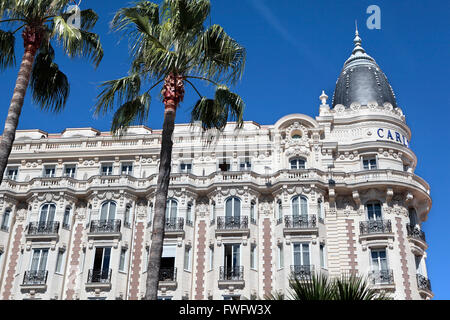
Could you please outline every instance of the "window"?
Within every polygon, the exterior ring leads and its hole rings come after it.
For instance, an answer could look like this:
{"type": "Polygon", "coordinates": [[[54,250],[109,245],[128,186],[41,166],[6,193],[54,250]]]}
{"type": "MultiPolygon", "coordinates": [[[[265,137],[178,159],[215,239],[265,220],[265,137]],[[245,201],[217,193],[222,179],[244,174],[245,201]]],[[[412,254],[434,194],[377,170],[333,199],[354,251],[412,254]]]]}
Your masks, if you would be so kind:
{"type": "Polygon", "coordinates": [[[284,267],[284,258],[283,245],[279,245],[278,248],[278,268],[280,269],[284,267]]]}
{"type": "Polygon", "coordinates": [[[103,204],[101,208],[100,219],[102,221],[113,220],[115,219],[116,207],[116,203],[112,201],[108,201],[103,204]]]}
{"type": "Polygon", "coordinates": [[[223,300],[241,300],[240,295],[223,295],[223,300]]]}
{"type": "Polygon", "coordinates": [[[301,196],[297,196],[292,199],[292,212],[293,216],[298,216],[300,215],[305,217],[308,216],[308,205],[307,200],[305,197],[301,196]]]}
{"type": "Polygon", "coordinates": [[[30,271],[45,271],[46,269],[47,260],[48,256],[48,249],[33,249],[33,252],[31,262],[30,271]]]}
{"type": "Polygon", "coordinates": [[[192,169],[192,164],[190,163],[181,163],[180,166],[180,172],[185,173],[191,173],[192,169]]]}
{"type": "Polygon", "coordinates": [[[65,165],[64,172],[64,176],[67,177],[75,178],[76,169],[76,165],[65,165]]]}
{"type": "Polygon", "coordinates": [[[7,167],[6,172],[6,177],[11,180],[16,180],[18,175],[18,167],[7,167]]]}
{"type": "Polygon", "coordinates": [[[144,261],[145,267],[144,272],[147,272],[149,260],[149,247],[146,247],[144,261]]]}
{"type": "Polygon", "coordinates": [[[279,205],[277,207],[278,219],[281,220],[283,219],[283,209],[281,200],[278,200],[277,204],[279,205]]]}
{"type": "Polygon", "coordinates": [[[186,221],[192,222],[192,216],[191,218],[192,212],[192,204],[189,203],[187,206],[186,217],[186,221]]]}
{"type": "Polygon", "coordinates": [[[255,211],[255,207],[256,205],[254,201],[252,201],[250,207],[250,219],[252,223],[256,223],[255,211]]]}
{"type": "MultiPolygon", "coordinates": [[[[160,281],[176,281],[175,265],[176,255],[176,246],[174,245],[164,245],[162,254],[160,270],[160,281]]],[[[184,264],[186,264],[186,261],[184,261],[184,264]]]]}
{"type": "Polygon", "coordinates": [[[214,268],[214,249],[215,248],[211,247],[209,249],[209,270],[213,270],[214,268]]]}
{"type": "Polygon", "coordinates": [[[55,166],[53,165],[51,166],[44,166],[44,170],[43,175],[45,177],[55,177],[55,166]]]}
{"type": "Polygon", "coordinates": [[[218,166],[219,168],[222,172],[226,172],[231,170],[231,165],[229,161],[230,160],[225,159],[222,159],[218,166]]]}
{"type": "Polygon", "coordinates": [[[9,229],[9,222],[11,211],[11,209],[7,208],[4,213],[1,225],[1,230],[6,231],[10,230],[9,229]]]}
{"type": "Polygon", "coordinates": [[[214,201],[211,205],[211,221],[215,221],[216,217],[216,206],[214,201]]]}
{"type": "Polygon", "coordinates": [[[409,215],[410,225],[413,227],[415,227],[419,225],[418,220],[417,214],[415,209],[414,208],[410,208],[409,211],[409,215]]]}
{"type": "Polygon", "coordinates": [[[131,215],[131,206],[129,205],[127,205],[125,209],[124,218],[124,226],[129,228],[130,227],[131,215]]]}
{"type": "Polygon", "coordinates": [[[296,158],[298,159],[292,159],[290,162],[290,166],[291,170],[295,170],[304,169],[306,168],[305,163],[307,162],[303,159],[302,159],[296,158]]]}
{"type": "Polygon", "coordinates": [[[294,266],[310,266],[310,252],[309,243],[294,243],[293,250],[293,256],[294,266]]]}
{"type": "Polygon", "coordinates": [[[91,282],[97,282],[108,283],[110,280],[110,265],[111,251],[111,247],[98,247],[95,249],[94,264],[93,266],[91,282]]]}
{"type": "Polygon", "coordinates": [[[239,276],[240,258],[240,244],[225,244],[224,247],[224,255],[225,269],[228,275],[232,277],[237,276],[239,276]]]}
{"type": "Polygon", "coordinates": [[[177,201],[176,201],[173,199],[168,199],[166,205],[166,211],[165,215],[166,219],[176,219],[177,217],[177,201]]]}
{"type": "Polygon", "coordinates": [[[371,253],[371,262],[372,270],[377,271],[387,270],[388,269],[386,253],[386,250],[382,249],[383,250],[372,250],[371,253]]]}
{"type": "Polygon", "coordinates": [[[244,158],[246,159],[242,159],[240,163],[240,171],[251,171],[251,163],[250,158],[244,158]]]}
{"type": "Polygon", "coordinates": [[[113,173],[113,167],[111,163],[105,163],[101,165],[101,175],[112,175],[113,173]]]}
{"type": "Polygon", "coordinates": [[[125,248],[121,248],[119,263],[119,271],[124,272],[125,272],[125,267],[126,255],[127,249],[125,248]]]}
{"type": "Polygon", "coordinates": [[[39,222],[42,223],[51,223],[53,222],[55,217],[56,205],[52,203],[50,204],[45,204],[41,207],[40,214],[39,222]]]}
{"type": "Polygon", "coordinates": [[[320,264],[321,268],[326,269],[326,259],[325,250],[325,246],[324,244],[320,244],[320,264]]]}
{"type": "Polygon", "coordinates": [[[250,265],[251,269],[255,269],[256,271],[256,246],[252,245],[251,247],[250,256],[250,265]]]}
{"type": "Polygon", "coordinates": [[[131,163],[122,163],[121,170],[121,174],[124,175],[132,175],[133,173],[133,164],[131,163]]]}
{"type": "Polygon", "coordinates": [[[236,217],[234,218],[240,217],[240,199],[235,197],[231,197],[226,200],[225,213],[226,217],[236,217]]]}
{"type": "Polygon", "coordinates": [[[372,202],[374,203],[370,203],[366,204],[366,208],[367,214],[369,221],[380,221],[382,220],[382,216],[381,205],[379,202],[372,202]]]}
{"type": "Polygon", "coordinates": [[[65,229],[70,229],[70,217],[71,207],[69,206],[67,206],[64,213],[62,227],[65,229]]]}
{"type": "Polygon", "coordinates": [[[376,156],[372,156],[368,157],[363,157],[363,169],[366,170],[373,170],[377,169],[377,163],[376,156]]]}
{"type": "Polygon", "coordinates": [[[318,213],[319,221],[323,222],[324,216],[324,211],[322,199],[318,199],[318,213]]]}
{"type": "Polygon", "coordinates": [[[147,226],[150,226],[152,223],[153,205],[152,203],[151,203],[149,203],[148,210],[147,222],[147,226]]]}
{"type": "Polygon", "coordinates": [[[57,256],[55,271],[55,273],[62,273],[62,266],[64,254],[64,251],[59,250],[57,256]]]}
{"type": "Polygon", "coordinates": [[[184,270],[186,271],[190,271],[190,269],[191,251],[190,247],[186,247],[185,249],[184,260],[184,270]]]}
{"type": "Polygon", "coordinates": [[[422,256],[415,255],[416,272],[416,273],[420,275],[425,276],[425,275],[422,264],[422,256]]]}

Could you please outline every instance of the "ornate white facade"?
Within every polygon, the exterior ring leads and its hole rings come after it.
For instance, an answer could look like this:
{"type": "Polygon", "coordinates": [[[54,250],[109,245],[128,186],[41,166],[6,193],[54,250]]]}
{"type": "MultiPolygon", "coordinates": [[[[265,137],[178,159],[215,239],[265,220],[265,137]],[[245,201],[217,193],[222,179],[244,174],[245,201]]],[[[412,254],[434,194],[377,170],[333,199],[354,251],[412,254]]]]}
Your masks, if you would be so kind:
{"type": "MultiPolygon", "coordinates": [[[[430,186],[414,173],[418,159],[409,146],[411,133],[402,110],[388,102],[329,106],[326,95],[322,93],[319,114],[315,119],[301,114],[291,114],[268,126],[247,121],[239,132],[231,122],[222,134],[203,133],[198,125],[178,124],[174,133],[173,165],[169,192],[170,206],[168,210],[159,297],[178,299],[203,299],[256,298],[275,291],[286,292],[290,272],[306,278],[313,271],[326,272],[332,276],[351,271],[369,276],[372,285],[391,294],[395,299],[429,299],[432,295],[425,264],[427,244],[420,228],[431,208],[430,186]]],[[[145,292],[147,250],[151,244],[152,212],[157,176],[161,131],[140,126],[132,128],[120,139],[91,128],[67,129],[60,134],[51,134],[38,130],[18,130],[6,173],[0,188],[0,299],[140,299],[145,292]]]]}

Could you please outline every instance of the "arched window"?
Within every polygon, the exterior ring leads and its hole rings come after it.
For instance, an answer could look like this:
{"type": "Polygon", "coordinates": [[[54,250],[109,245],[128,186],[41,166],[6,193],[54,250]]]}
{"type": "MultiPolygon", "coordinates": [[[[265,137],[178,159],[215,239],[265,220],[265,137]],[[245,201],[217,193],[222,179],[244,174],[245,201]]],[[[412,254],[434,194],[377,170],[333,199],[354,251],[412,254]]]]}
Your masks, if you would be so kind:
{"type": "Polygon", "coordinates": [[[112,201],[107,201],[102,205],[101,210],[100,220],[103,221],[109,220],[113,220],[115,219],[116,209],[116,203],[112,201]]]}
{"type": "Polygon", "coordinates": [[[307,216],[308,214],[308,207],[307,198],[303,196],[297,196],[293,198],[292,199],[292,215],[295,216],[307,216]]]}
{"type": "Polygon", "coordinates": [[[240,199],[236,197],[231,197],[226,200],[225,211],[225,216],[230,217],[240,217],[240,199]]]}
{"type": "Polygon", "coordinates": [[[52,203],[49,203],[45,204],[41,207],[40,214],[39,222],[42,223],[53,222],[55,217],[56,205],[52,203]]]}
{"type": "Polygon", "coordinates": [[[409,211],[409,215],[410,225],[413,227],[415,227],[419,225],[419,222],[416,210],[414,208],[410,208],[409,211]]]}
{"type": "Polygon", "coordinates": [[[62,227],[65,229],[70,229],[70,219],[71,207],[69,206],[67,206],[64,213],[62,227]]]}
{"type": "Polygon", "coordinates": [[[1,230],[8,231],[9,227],[9,222],[11,211],[11,209],[9,208],[7,208],[4,213],[3,216],[1,227],[1,230]]]}
{"type": "Polygon", "coordinates": [[[377,201],[373,202],[370,202],[366,204],[366,208],[367,216],[370,221],[381,221],[382,219],[381,203],[377,201]]]}
{"type": "Polygon", "coordinates": [[[305,167],[306,161],[303,159],[300,158],[290,159],[290,166],[291,170],[295,170],[304,169],[306,168],[306,165],[305,167]]]}
{"type": "Polygon", "coordinates": [[[168,199],[166,205],[166,211],[165,215],[167,219],[176,219],[177,217],[177,201],[173,199],[168,199]]]}

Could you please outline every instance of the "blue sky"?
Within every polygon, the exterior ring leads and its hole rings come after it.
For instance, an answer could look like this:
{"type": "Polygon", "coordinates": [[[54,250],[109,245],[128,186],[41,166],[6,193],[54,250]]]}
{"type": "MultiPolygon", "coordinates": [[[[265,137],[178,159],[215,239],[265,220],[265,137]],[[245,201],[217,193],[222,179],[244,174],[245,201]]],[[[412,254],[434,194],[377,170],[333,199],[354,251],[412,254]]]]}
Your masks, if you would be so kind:
{"type": "MultiPolygon", "coordinates": [[[[450,157],[450,135],[448,130],[450,114],[449,81],[450,1],[400,0],[391,1],[370,0],[212,0],[212,23],[218,23],[247,49],[247,62],[243,80],[234,88],[246,101],[245,120],[252,120],[262,124],[272,124],[285,115],[292,113],[302,113],[317,117],[321,90],[332,96],[336,80],[353,47],[354,22],[357,18],[364,49],[376,60],[388,77],[413,134],[411,145],[419,160],[416,173],[430,183],[433,206],[428,220],[423,226],[430,247],[428,251],[428,270],[436,299],[450,299],[450,231],[450,212],[445,204],[448,199],[450,175],[445,161],[450,157]],[[381,30],[370,30],[366,27],[367,7],[374,4],[381,8],[381,30]]],[[[94,119],[92,114],[95,98],[99,91],[97,85],[102,81],[124,76],[129,66],[126,40],[118,44],[119,36],[108,31],[108,24],[117,8],[128,5],[128,1],[109,1],[91,0],[82,2],[83,8],[92,7],[101,17],[96,28],[102,39],[106,55],[97,70],[83,60],[67,60],[58,50],[57,61],[71,82],[71,95],[64,113],[57,115],[45,114],[32,104],[28,93],[19,123],[19,130],[36,128],[53,133],[60,132],[68,127],[92,127],[104,131],[110,130],[111,116],[94,119]]],[[[0,74],[0,121],[4,121],[12,94],[19,65],[0,74]]],[[[162,127],[163,108],[155,93],[147,126],[158,129],[162,127]]],[[[190,109],[196,98],[189,92],[177,115],[177,122],[188,122],[190,109]]],[[[21,44],[17,43],[17,59],[22,58],[21,44]]],[[[203,88],[203,92],[210,92],[210,88],[203,88]]]]}

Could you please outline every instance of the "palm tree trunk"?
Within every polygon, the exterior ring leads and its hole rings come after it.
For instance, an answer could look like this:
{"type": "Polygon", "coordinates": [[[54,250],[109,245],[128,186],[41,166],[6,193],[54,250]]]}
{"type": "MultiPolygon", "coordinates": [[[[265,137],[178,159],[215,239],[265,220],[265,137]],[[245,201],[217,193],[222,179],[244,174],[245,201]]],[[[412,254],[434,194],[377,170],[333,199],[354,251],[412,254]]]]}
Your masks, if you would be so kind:
{"type": "Polygon", "coordinates": [[[24,41],[25,50],[17,78],[15,87],[5,123],[3,134],[0,143],[0,184],[2,181],[14,140],[19,119],[23,105],[35,58],[36,52],[40,45],[42,35],[38,28],[32,28],[27,26],[22,34],[24,41]]]}
{"type": "Polygon", "coordinates": [[[162,133],[162,140],[160,156],[160,162],[155,201],[155,208],[152,233],[151,244],[147,269],[147,274],[145,300],[157,300],[159,277],[164,237],[166,204],[170,178],[172,150],[173,145],[172,136],[174,131],[176,111],[179,104],[183,99],[184,95],[184,85],[182,81],[183,77],[171,74],[166,77],[164,88],[162,92],[164,99],[165,108],[164,121],[162,133]]]}

